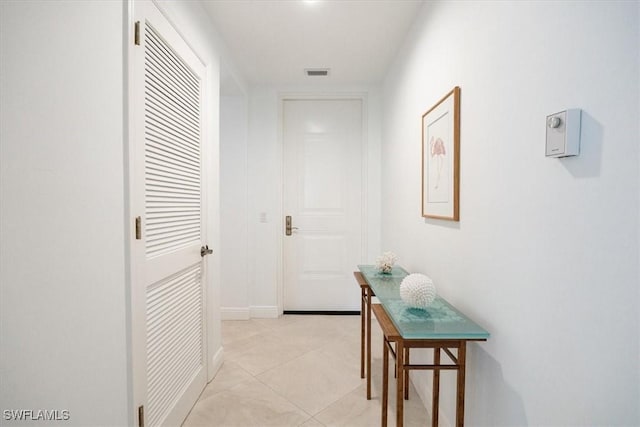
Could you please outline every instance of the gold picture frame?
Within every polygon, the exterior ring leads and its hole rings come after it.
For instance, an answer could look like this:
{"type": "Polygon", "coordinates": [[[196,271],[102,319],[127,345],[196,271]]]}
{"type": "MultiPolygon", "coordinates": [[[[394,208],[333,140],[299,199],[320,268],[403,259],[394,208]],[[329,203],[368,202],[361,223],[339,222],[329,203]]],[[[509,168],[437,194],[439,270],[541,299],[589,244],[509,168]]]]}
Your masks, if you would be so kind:
{"type": "Polygon", "coordinates": [[[422,217],[455,221],[459,221],[460,143],[460,87],[456,86],[422,116],[422,217]]]}

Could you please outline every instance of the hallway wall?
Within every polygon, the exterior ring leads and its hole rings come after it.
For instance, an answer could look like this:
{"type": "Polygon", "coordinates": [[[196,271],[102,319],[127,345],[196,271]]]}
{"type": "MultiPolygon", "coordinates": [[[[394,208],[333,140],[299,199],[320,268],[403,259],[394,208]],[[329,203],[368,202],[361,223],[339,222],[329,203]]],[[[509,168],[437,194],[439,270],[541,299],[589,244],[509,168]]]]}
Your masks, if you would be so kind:
{"type": "Polygon", "coordinates": [[[49,410],[68,411],[69,420],[46,424],[71,426],[104,425],[129,425],[131,418],[128,362],[126,254],[124,157],[123,6],[120,2],[87,2],[64,1],[4,2],[0,3],[0,74],[1,78],[0,189],[1,210],[0,223],[0,407],[3,425],[43,425],[42,421],[12,421],[5,419],[4,410],[49,410]]]}
{"type": "Polygon", "coordinates": [[[247,164],[248,104],[246,94],[221,96],[220,117],[221,218],[221,287],[220,304],[223,308],[222,315],[226,319],[234,318],[245,319],[249,317],[249,304],[250,298],[248,286],[248,216],[248,173],[247,164]]]}
{"type": "MultiPolygon", "coordinates": [[[[492,333],[488,343],[470,344],[467,382],[467,424],[488,426],[541,425],[640,425],[639,264],[640,37],[639,30],[640,3],[634,2],[492,2],[441,2],[426,3],[385,81],[383,97],[382,250],[396,251],[401,265],[412,271],[431,275],[440,294],[492,333]],[[461,160],[460,223],[421,218],[421,115],[456,85],[461,86],[461,160]],[[545,116],[569,108],[583,109],[581,155],[575,158],[553,159],[544,157],[545,116]]],[[[443,414],[452,425],[454,413],[454,385],[450,376],[442,383],[443,414]]],[[[428,390],[430,375],[421,373],[413,376],[419,390],[428,390]]]]}
{"type": "MultiPolygon", "coordinates": [[[[127,246],[131,236],[127,172],[127,49],[131,28],[128,15],[131,1],[60,1],[0,2],[0,82],[1,86],[0,169],[0,314],[0,408],[3,425],[42,424],[42,421],[6,421],[4,410],[68,410],[69,419],[47,425],[133,425],[137,417],[132,396],[129,257],[127,246]]],[[[220,257],[218,150],[219,60],[225,49],[199,3],[163,0],[158,2],[161,9],[207,66],[205,102],[210,106],[208,117],[204,119],[209,150],[202,150],[213,169],[204,186],[209,192],[208,244],[216,250],[206,263],[208,271],[207,296],[214,310],[206,314],[213,320],[209,333],[209,379],[222,361],[219,303],[220,257]]]]}

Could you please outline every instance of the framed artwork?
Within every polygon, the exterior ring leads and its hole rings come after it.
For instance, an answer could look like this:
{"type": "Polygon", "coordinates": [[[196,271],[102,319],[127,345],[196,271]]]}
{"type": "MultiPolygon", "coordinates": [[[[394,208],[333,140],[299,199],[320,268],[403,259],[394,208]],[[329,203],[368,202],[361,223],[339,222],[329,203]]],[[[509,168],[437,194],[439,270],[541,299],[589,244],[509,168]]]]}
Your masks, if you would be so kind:
{"type": "Polygon", "coordinates": [[[422,116],[422,217],[431,218],[459,221],[459,199],[460,127],[460,88],[456,86],[422,116]]]}

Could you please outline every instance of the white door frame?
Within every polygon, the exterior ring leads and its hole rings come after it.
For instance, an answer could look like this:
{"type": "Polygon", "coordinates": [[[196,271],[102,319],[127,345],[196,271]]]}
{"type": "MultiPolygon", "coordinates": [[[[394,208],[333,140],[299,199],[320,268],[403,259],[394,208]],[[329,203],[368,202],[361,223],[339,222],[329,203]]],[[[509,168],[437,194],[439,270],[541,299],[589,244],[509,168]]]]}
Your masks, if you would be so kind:
{"type": "Polygon", "coordinates": [[[280,93],[278,97],[278,148],[279,152],[277,157],[280,161],[278,182],[279,182],[278,194],[279,200],[278,225],[278,236],[277,241],[278,249],[277,272],[276,276],[277,286],[277,305],[278,315],[282,315],[284,310],[284,239],[285,235],[284,216],[284,102],[288,100],[360,100],[362,104],[362,134],[361,151],[362,155],[361,164],[362,191],[361,204],[361,255],[366,258],[368,245],[367,231],[368,227],[368,164],[368,101],[367,94],[359,92],[326,92],[320,93],[304,92],[302,93],[280,93]]]}

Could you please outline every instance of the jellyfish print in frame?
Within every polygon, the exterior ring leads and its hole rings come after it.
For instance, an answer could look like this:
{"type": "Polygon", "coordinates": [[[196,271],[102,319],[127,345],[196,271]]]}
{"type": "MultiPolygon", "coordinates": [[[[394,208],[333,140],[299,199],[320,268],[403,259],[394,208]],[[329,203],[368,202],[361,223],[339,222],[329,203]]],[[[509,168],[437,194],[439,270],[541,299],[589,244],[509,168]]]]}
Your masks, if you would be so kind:
{"type": "Polygon", "coordinates": [[[447,159],[447,153],[451,154],[452,151],[450,141],[450,137],[447,126],[446,121],[448,113],[436,118],[432,123],[427,124],[428,152],[426,156],[427,170],[428,179],[427,180],[427,199],[429,203],[448,203],[450,199],[449,195],[450,182],[449,169],[447,159]]]}
{"type": "Polygon", "coordinates": [[[460,117],[459,111],[460,99],[460,88],[456,87],[422,116],[422,216],[428,218],[435,218],[459,221],[459,139],[460,117]]]}

